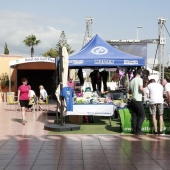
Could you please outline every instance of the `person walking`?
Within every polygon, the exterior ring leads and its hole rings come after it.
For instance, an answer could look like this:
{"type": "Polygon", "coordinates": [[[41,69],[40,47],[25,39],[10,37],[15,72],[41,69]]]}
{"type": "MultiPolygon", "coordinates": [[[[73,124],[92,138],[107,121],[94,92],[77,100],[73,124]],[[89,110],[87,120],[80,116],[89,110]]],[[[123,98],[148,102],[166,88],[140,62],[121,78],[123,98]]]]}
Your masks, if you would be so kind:
{"type": "Polygon", "coordinates": [[[132,125],[133,133],[136,135],[145,135],[145,133],[143,133],[141,129],[142,127],[143,122],[145,117],[145,113],[144,108],[142,101],[142,97],[144,93],[143,86],[143,81],[141,77],[142,71],[141,69],[137,69],[135,73],[135,77],[131,80],[129,89],[129,93],[132,94],[131,106],[132,112],[132,125]]]}
{"type": "Polygon", "coordinates": [[[18,88],[18,98],[19,102],[18,103],[20,104],[21,108],[22,124],[25,125],[26,122],[27,124],[26,117],[26,111],[28,108],[29,100],[29,96],[31,88],[30,85],[27,85],[28,81],[26,78],[23,78],[21,79],[22,85],[21,84],[18,88]]]}
{"type": "Polygon", "coordinates": [[[147,92],[146,90],[147,96],[150,100],[149,101],[149,107],[150,113],[152,116],[152,120],[154,128],[154,132],[152,133],[161,135],[164,134],[163,131],[163,126],[162,128],[163,122],[163,101],[164,103],[163,94],[163,87],[160,83],[156,83],[155,79],[152,79],[148,82],[150,82],[148,86],[147,87],[147,92]],[[158,111],[159,121],[159,132],[157,126],[156,114],[158,111]]]}

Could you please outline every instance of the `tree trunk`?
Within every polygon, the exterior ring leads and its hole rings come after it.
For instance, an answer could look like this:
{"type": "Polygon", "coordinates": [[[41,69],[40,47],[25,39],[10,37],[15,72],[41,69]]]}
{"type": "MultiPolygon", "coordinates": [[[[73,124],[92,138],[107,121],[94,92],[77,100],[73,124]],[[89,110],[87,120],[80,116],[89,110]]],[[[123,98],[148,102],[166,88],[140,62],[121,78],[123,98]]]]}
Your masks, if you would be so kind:
{"type": "Polygon", "coordinates": [[[31,50],[31,57],[34,57],[34,49],[32,45],[31,50]]]}

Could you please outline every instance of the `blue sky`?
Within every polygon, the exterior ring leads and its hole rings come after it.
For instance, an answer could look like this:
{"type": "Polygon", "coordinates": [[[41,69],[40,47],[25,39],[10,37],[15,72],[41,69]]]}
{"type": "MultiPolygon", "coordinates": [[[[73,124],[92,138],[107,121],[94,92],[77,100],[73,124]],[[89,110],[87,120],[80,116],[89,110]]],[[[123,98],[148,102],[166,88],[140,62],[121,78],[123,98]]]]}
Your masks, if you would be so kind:
{"type": "MultiPolygon", "coordinates": [[[[10,51],[10,54],[17,54],[26,56],[30,56],[30,49],[24,45],[22,41],[29,35],[34,34],[42,42],[35,49],[35,56],[39,56],[44,52],[51,48],[54,48],[58,41],[62,30],[64,31],[67,39],[72,48],[76,53],[80,50],[82,46],[86,28],[85,17],[94,17],[92,28],[92,35],[99,34],[104,40],[119,39],[136,39],[137,30],[137,26],[143,26],[139,31],[139,39],[150,39],[158,38],[158,22],[157,18],[162,17],[168,18],[165,25],[170,33],[170,0],[128,0],[75,0],[67,0],[63,1],[53,0],[45,1],[47,0],[17,0],[13,1],[9,0],[0,0],[0,19],[1,17],[0,26],[0,54],[3,54],[5,41],[6,42],[10,51]]],[[[148,58],[154,58],[156,47],[155,45],[148,45],[148,58]]],[[[169,57],[166,53],[170,52],[170,36],[165,32],[167,43],[165,47],[165,58],[169,57]]]]}

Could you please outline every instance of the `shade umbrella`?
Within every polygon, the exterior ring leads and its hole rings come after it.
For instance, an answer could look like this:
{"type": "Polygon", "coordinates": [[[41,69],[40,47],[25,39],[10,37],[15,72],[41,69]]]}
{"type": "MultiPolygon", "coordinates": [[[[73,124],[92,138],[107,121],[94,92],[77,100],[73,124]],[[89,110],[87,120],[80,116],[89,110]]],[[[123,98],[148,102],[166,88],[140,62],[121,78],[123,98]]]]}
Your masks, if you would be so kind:
{"type": "Polygon", "coordinates": [[[63,61],[63,70],[62,74],[63,80],[62,78],[63,87],[66,87],[67,86],[68,76],[68,53],[66,47],[62,47],[62,51],[63,61]]]}
{"type": "MultiPolygon", "coordinates": [[[[68,70],[68,53],[66,47],[62,47],[62,50],[60,47],[60,92],[62,91],[63,87],[66,87],[67,86],[68,70]]],[[[63,114],[65,102],[64,102],[63,98],[60,98],[60,105],[61,121],[61,127],[63,124],[63,114]]]]}

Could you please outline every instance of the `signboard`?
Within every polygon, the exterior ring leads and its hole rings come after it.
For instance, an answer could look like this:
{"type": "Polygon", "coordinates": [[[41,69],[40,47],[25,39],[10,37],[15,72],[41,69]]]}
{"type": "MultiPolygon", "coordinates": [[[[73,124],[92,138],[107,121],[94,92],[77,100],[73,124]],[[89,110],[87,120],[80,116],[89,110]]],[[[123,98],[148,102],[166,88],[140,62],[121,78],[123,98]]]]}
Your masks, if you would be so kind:
{"type": "MultiPolygon", "coordinates": [[[[131,121],[131,117],[130,110],[126,108],[124,109],[120,109],[119,112],[121,120],[121,129],[123,133],[131,133],[132,131],[131,121]]],[[[154,129],[153,128],[152,118],[149,112],[149,109],[147,108],[146,107],[145,112],[146,116],[142,125],[142,131],[146,133],[152,133],[154,129]]],[[[164,108],[163,121],[163,131],[166,133],[170,133],[170,117],[169,108],[164,108]]]]}
{"type": "Polygon", "coordinates": [[[74,104],[73,107],[73,111],[67,111],[67,113],[65,114],[70,115],[86,115],[101,116],[112,116],[116,107],[112,104],[95,104],[97,105],[93,104],[74,104]]]}
{"type": "Polygon", "coordinates": [[[45,57],[27,57],[29,58],[24,58],[10,61],[9,64],[9,66],[11,66],[19,64],[23,64],[33,62],[46,62],[55,63],[55,58],[45,57]]]}
{"type": "Polygon", "coordinates": [[[107,41],[109,44],[115,48],[119,49],[119,50],[127,53],[133,55],[141,57],[144,57],[145,59],[145,67],[147,64],[146,65],[147,61],[147,43],[143,42],[142,44],[141,40],[110,40],[112,41],[107,41]]]}

